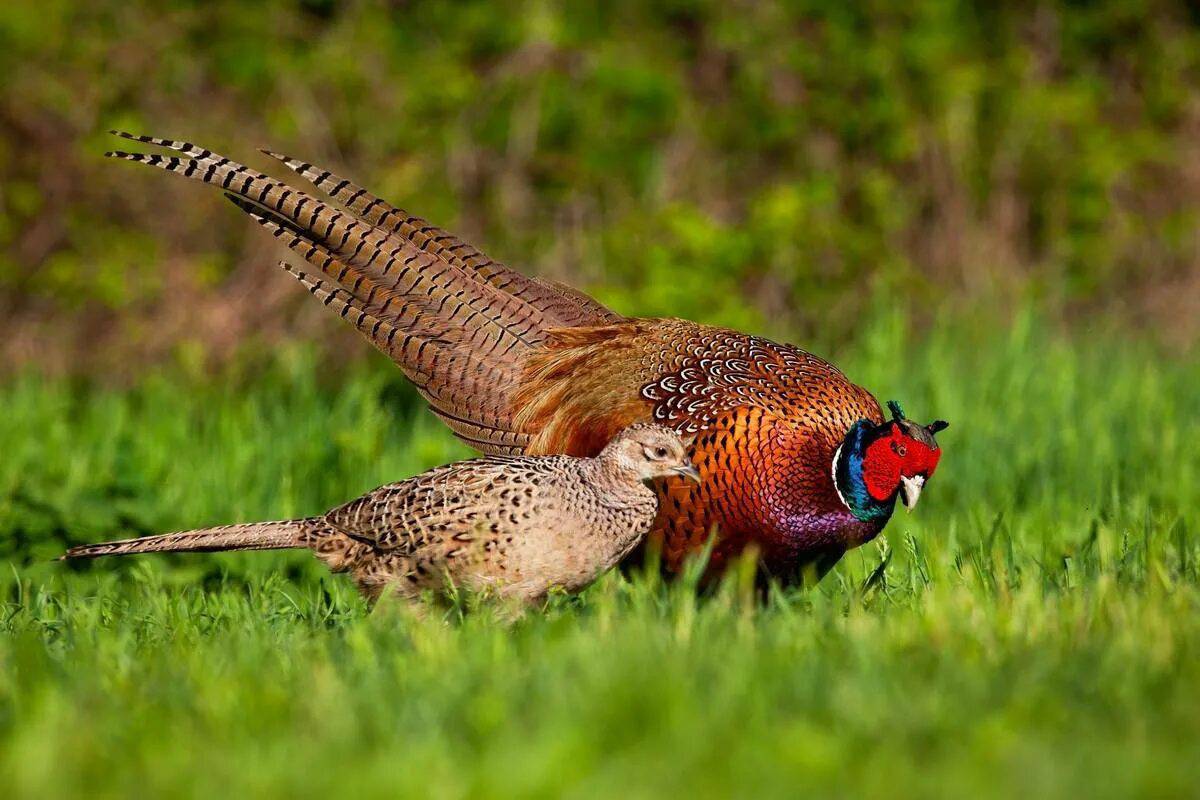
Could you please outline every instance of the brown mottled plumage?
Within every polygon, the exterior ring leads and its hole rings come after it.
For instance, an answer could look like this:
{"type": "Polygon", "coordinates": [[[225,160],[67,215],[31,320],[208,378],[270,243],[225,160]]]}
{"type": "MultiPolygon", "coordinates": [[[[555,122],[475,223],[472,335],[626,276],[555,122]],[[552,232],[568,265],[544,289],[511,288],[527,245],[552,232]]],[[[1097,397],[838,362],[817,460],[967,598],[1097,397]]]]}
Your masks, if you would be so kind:
{"type": "Polygon", "coordinates": [[[630,552],[647,532],[657,511],[657,498],[647,482],[670,474],[696,479],[680,436],[662,426],[642,424],[628,427],[594,458],[562,456],[492,456],[436,468],[405,481],[384,486],[321,516],[296,520],[233,525],[70,548],[65,559],[173,551],[210,551],[309,548],[334,572],[350,572],[364,595],[373,602],[388,588],[409,599],[428,589],[441,592],[458,587],[527,602],[538,600],[554,588],[578,592],[630,552]]]}
{"type": "Polygon", "coordinates": [[[626,319],[575,290],[519,274],[435,226],[391,206],[341,177],[301,161],[267,152],[331,197],[338,207],[187,142],[117,134],[180,152],[182,157],[117,152],[110,155],[147,164],[224,188],[229,199],[322,273],[318,279],[284,264],[316,296],[398,363],[437,413],[459,437],[486,453],[594,455],[620,430],[637,421],[657,421],[683,432],[700,432],[693,453],[706,479],[699,487],[671,479],[658,486],[663,503],[652,535],[662,543],[665,567],[673,572],[716,531],[718,538],[711,564],[716,571],[746,547],[756,548],[766,571],[791,579],[810,563],[823,572],[848,549],[871,539],[883,528],[898,496],[911,506],[936,463],[931,425],[927,441],[891,440],[900,417],[885,423],[878,401],[828,362],[790,345],[677,319],[626,319]],[[881,444],[866,463],[866,447],[886,439],[890,452],[881,444]]]}

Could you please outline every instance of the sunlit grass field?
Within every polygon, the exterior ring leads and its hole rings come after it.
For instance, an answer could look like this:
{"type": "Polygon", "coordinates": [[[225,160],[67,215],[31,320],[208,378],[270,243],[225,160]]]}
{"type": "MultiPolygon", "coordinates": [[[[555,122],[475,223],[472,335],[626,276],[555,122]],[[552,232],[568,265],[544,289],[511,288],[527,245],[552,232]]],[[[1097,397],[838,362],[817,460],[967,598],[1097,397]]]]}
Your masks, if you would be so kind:
{"type": "Polygon", "coordinates": [[[315,513],[374,486],[469,453],[424,412],[398,374],[381,362],[336,371],[300,350],[213,378],[179,366],[122,390],[26,376],[0,388],[0,560],[11,562],[0,577],[0,797],[253,796],[257,797],[678,796],[1193,796],[1200,779],[1200,447],[1200,373],[1194,360],[1113,334],[1063,334],[1026,315],[1000,325],[949,317],[922,332],[883,314],[855,342],[817,348],[883,399],[898,398],[914,418],[948,418],[942,463],[914,515],[899,512],[879,541],[852,553],[816,589],[776,591],[762,604],[735,577],[709,596],[647,576],[610,575],[577,599],[558,598],[509,629],[483,611],[414,618],[393,610],[369,615],[346,581],[326,575],[304,553],[156,556],[70,566],[51,561],[68,544],[215,523],[315,513]]]}

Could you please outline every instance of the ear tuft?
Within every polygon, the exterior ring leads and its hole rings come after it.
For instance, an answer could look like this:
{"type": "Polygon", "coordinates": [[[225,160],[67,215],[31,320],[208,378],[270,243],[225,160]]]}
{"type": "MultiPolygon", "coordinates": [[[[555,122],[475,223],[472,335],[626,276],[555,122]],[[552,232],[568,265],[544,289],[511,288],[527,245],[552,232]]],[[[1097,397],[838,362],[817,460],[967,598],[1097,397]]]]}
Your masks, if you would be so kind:
{"type": "Polygon", "coordinates": [[[943,430],[949,427],[949,422],[942,420],[936,420],[925,427],[931,433],[929,434],[934,435],[943,430]]]}
{"type": "Polygon", "coordinates": [[[888,408],[891,413],[893,421],[897,421],[905,419],[904,413],[898,401],[890,400],[886,403],[888,408]]]}

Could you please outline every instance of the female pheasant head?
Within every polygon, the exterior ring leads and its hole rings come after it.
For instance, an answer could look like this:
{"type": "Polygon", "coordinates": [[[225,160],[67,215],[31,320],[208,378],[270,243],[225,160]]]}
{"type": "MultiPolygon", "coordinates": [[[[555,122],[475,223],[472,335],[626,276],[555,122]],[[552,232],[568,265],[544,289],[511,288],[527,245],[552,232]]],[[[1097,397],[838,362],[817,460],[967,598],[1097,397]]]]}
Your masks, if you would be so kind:
{"type": "Polygon", "coordinates": [[[910,512],[916,505],[923,487],[936,469],[942,453],[934,436],[950,424],[940,419],[923,426],[908,420],[897,401],[888,401],[892,419],[879,425],[860,419],[850,430],[834,458],[834,482],[839,494],[853,515],[864,522],[885,519],[892,513],[897,496],[910,512]]]}
{"type": "Polygon", "coordinates": [[[689,459],[686,442],[675,432],[660,425],[643,423],[631,425],[613,438],[600,454],[599,458],[609,463],[615,468],[635,474],[645,482],[674,475],[679,475],[699,483],[700,474],[689,459]]]}

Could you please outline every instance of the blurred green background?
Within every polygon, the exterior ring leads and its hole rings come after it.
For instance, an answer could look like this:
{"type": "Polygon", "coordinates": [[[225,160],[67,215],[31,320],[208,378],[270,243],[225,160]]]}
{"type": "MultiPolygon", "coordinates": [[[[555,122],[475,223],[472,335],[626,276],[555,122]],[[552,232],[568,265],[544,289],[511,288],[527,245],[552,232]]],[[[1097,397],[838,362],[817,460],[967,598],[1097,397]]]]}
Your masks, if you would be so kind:
{"type": "Polygon", "coordinates": [[[1125,0],[1021,2],[330,2],[150,2],[11,0],[0,4],[0,797],[649,797],[653,796],[1192,797],[1200,780],[1200,453],[1196,417],[1200,407],[1200,11],[1195,4],[1125,0]],[[941,465],[914,515],[898,514],[878,540],[851,553],[815,589],[778,590],[759,603],[736,577],[709,597],[649,575],[609,575],[578,598],[558,598],[511,629],[460,607],[421,620],[367,612],[350,587],[302,553],[153,556],[78,564],[52,561],[69,544],[211,524],[316,513],[378,485],[469,454],[423,407],[397,370],[274,266],[286,252],[210,188],[102,157],[114,129],[187,139],[278,174],[256,147],[270,147],[335,170],[518,268],[577,285],[625,314],[673,314],[777,337],[826,356],[882,399],[899,398],[914,417],[950,419],[941,465]]]}
{"type": "Polygon", "coordinates": [[[874,298],[921,315],[941,303],[966,309],[1034,301],[1056,318],[1074,322],[1113,318],[1187,348],[1200,333],[1200,13],[1194,4],[1119,0],[1077,3],[889,2],[328,2],[321,0],[144,3],[15,0],[0,11],[0,365],[108,375],[126,374],[190,351],[223,361],[240,348],[305,336],[360,356],[367,351],[322,317],[273,266],[278,250],[212,192],[102,159],[110,127],[191,140],[270,169],[254,148],[268,146],[342,172],[395,203],[449,228],[506,262],[586,288],[627,313],[672,314],[772,332],[804,343],[853,337],[874,298]]]}

